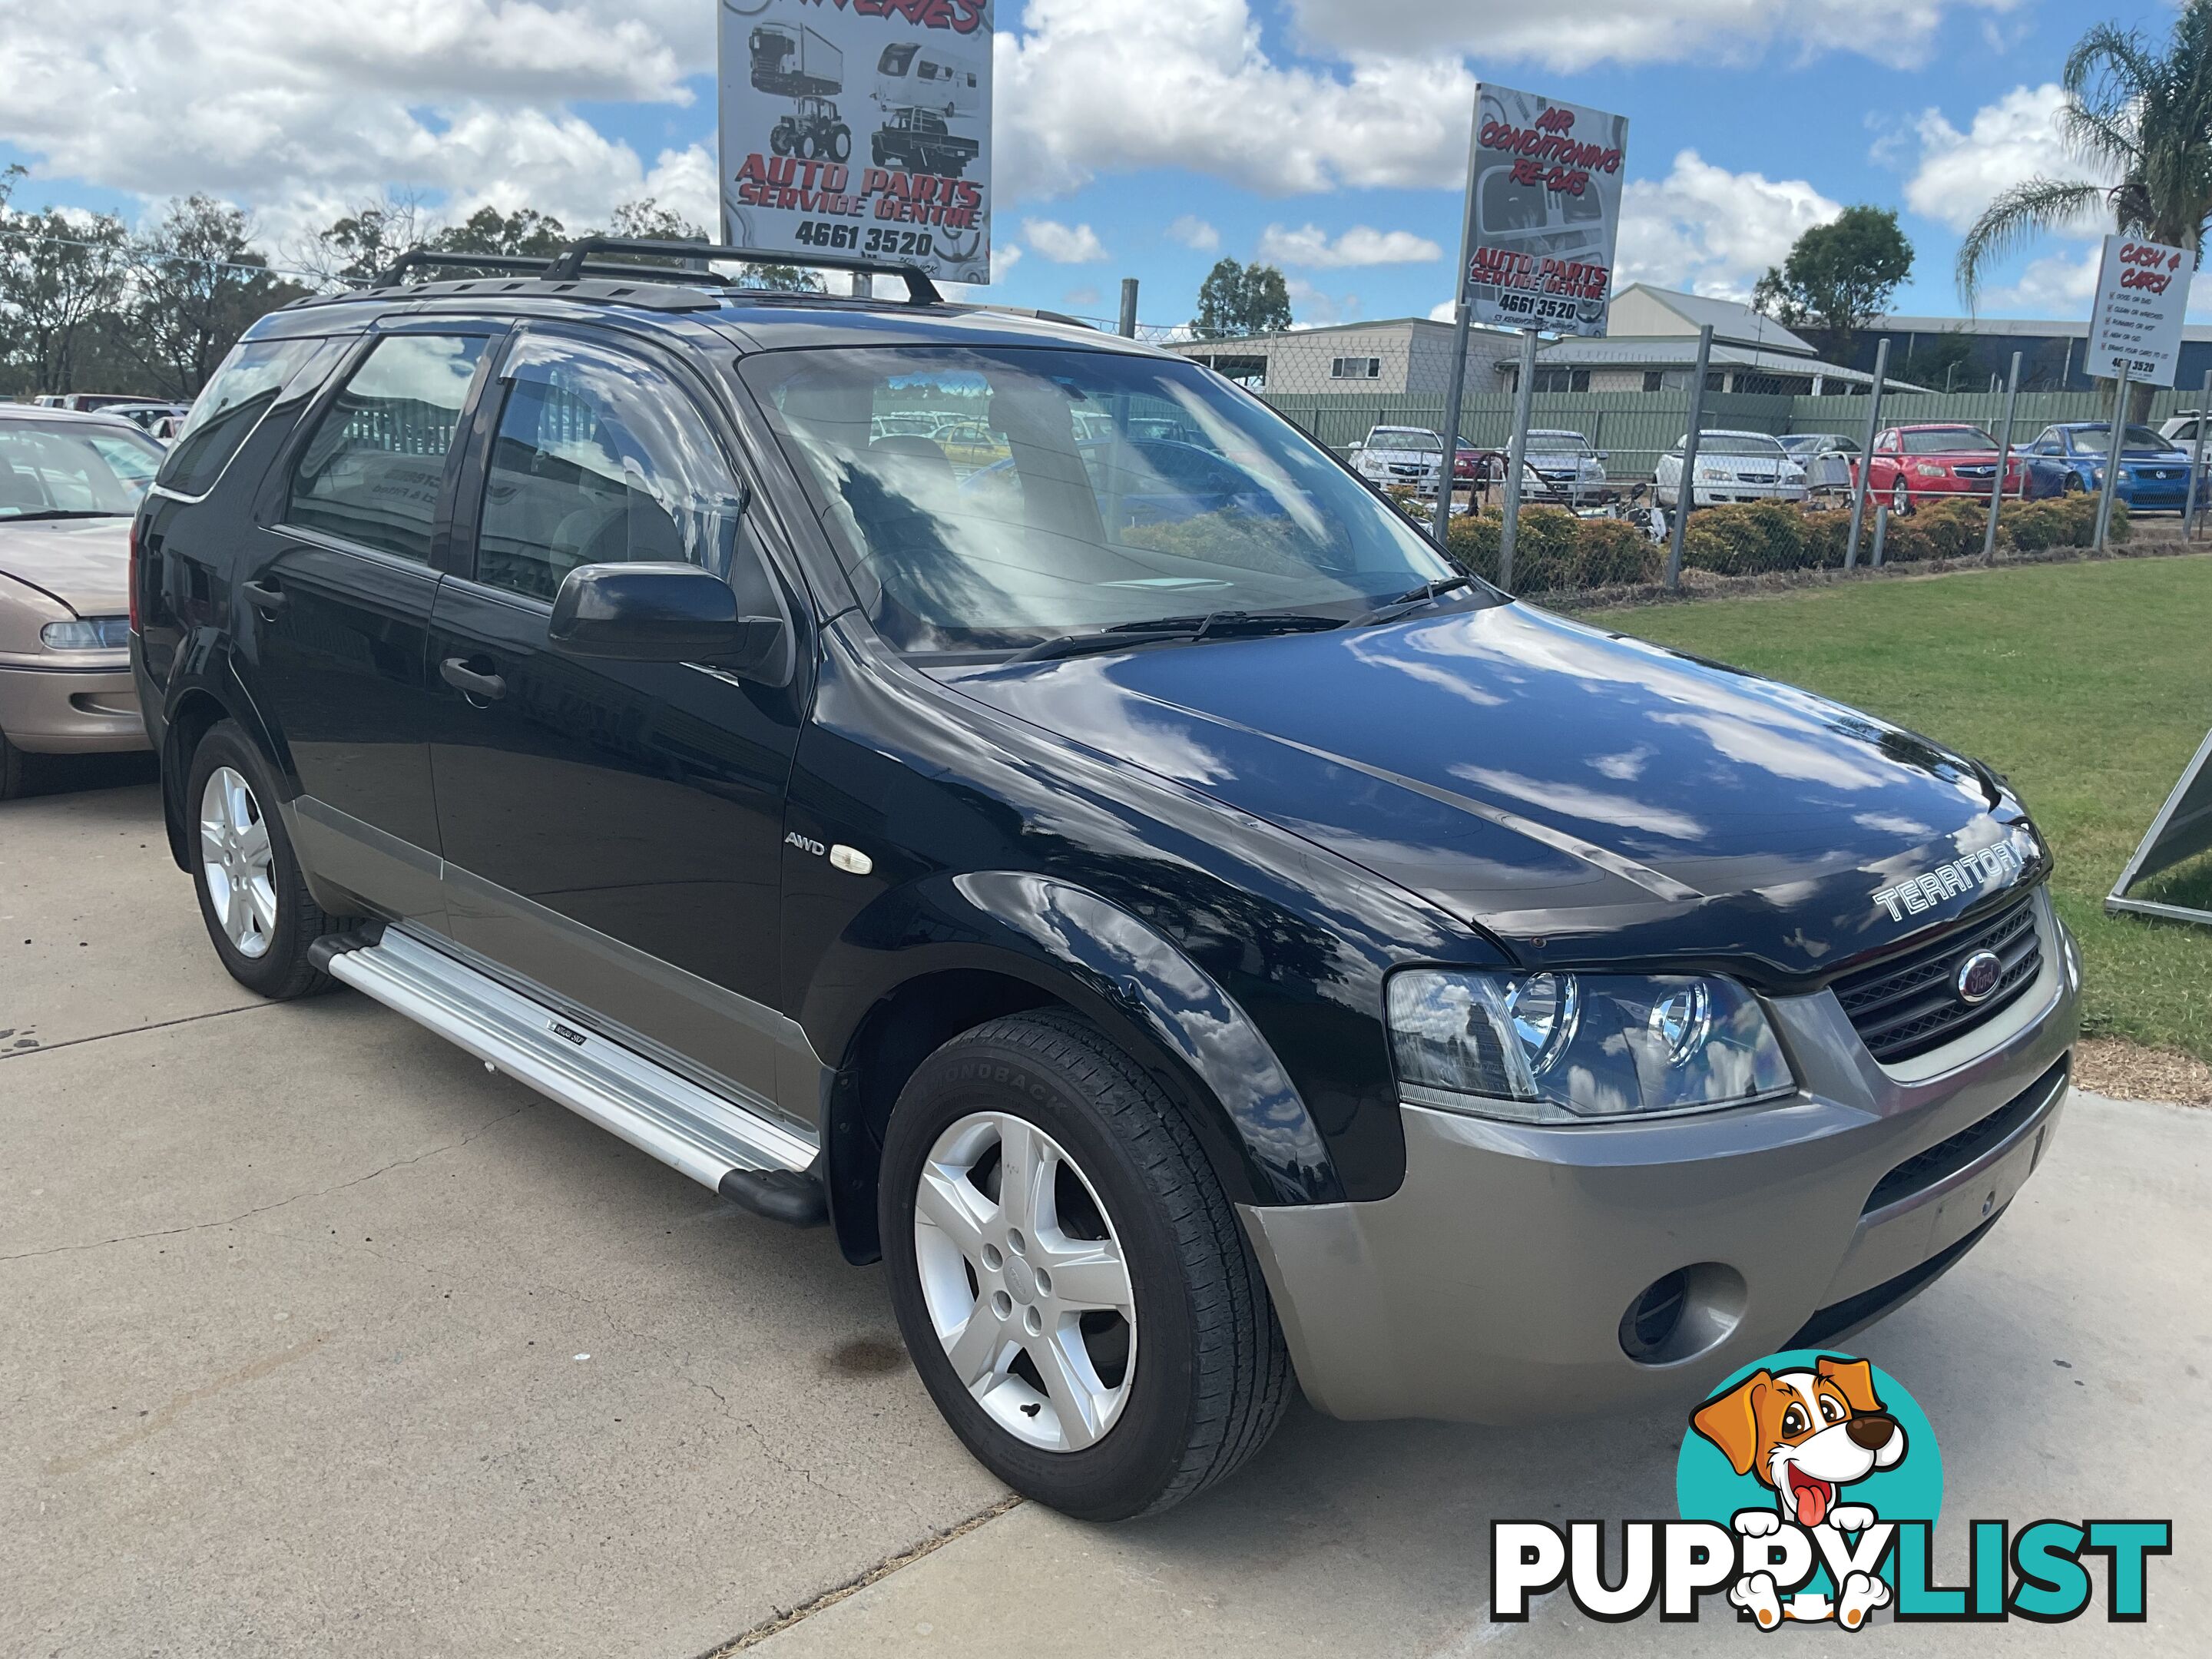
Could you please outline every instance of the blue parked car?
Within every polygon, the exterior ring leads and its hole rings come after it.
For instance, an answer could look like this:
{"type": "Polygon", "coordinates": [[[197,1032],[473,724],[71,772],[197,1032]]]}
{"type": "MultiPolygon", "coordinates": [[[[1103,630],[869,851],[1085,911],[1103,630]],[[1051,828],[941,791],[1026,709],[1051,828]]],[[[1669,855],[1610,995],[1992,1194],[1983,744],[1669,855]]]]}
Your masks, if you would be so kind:
{"type": "MultiPolygon", "coordinates": [[[[2116,495],[2133,510],[2182,510],[2185,504],[2191,454],[2147,426],[2130,423],[2125,428],[2116,495]]],[[[2064,489],[2094,491],[2102,489],[2102,471],[2109,445],[2110,422],[2075,422],[2048,426],[2029,450],[2030,455],[2065,469],[2064,489]]]]}

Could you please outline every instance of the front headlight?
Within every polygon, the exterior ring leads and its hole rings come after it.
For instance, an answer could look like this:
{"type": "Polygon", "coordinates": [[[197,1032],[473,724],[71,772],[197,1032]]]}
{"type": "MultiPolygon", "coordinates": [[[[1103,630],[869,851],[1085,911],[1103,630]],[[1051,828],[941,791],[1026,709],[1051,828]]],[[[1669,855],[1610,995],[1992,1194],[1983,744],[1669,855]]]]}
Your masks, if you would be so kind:
{"type": "Polygon", "coordinates": [[[129,620],[124,617],[97,617],[84,619],[46,623],[40,630],[40,642],[48,649],[61,651],[107,650],[129,647],[129,620]]]}
{"type": "Polygon", "coordinates": [[[1388,1014],[1402,1097],[1415,1103],[1526,1122],[1567,1123],[1728,1107],[1787,1091],[1795,1085],[1790,1068],[1759,1002],[1735,981],[1713,975],[1647,976],[1552,972],[1516,975],[1433,969],[1400,972],[1389,981],[1388,1014]]]}

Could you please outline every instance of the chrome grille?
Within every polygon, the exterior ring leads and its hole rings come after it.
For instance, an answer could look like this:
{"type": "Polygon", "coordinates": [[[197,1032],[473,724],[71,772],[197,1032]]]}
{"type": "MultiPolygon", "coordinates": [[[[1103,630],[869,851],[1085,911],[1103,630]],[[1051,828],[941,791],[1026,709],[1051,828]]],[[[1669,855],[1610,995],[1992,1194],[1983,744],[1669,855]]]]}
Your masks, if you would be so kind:
{"type": "Polygon", "coordinates": [[[1920,1054],[1969,1031],[1991,1018],[2022,994],[2039,972],[2042,951],[2030,896],[1999,915],[1838,979],[1832,987],[1868,1048],[1879,1061],[1901,1060],[1920,1054]],[[1985,949],[1998,956],[2002,969],[1996,990],[1979,1006],[1961,1001],[1954,988],[1959,967],[1967,957],[1985,949]]]}

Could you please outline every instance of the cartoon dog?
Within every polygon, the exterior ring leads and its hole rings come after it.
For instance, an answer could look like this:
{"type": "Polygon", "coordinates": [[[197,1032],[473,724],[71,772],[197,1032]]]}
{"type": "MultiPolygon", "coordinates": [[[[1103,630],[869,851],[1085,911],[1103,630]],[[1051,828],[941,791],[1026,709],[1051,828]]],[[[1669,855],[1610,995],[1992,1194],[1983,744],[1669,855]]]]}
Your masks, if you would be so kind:
{"type": "MultiPolygon", "coordinates": [[[[1840,1502],[1842,1487],[1899,1462],[1907,1450],[1905,1431],[1876,1397],[1868,1362],[1821,1356],[1813,1369],[1756,1372],[1694,1412],[1692,1426],[1727,1455],[1737,1474],[1750,1473],[1776,1493],[1777,1509],[1745,1509],[1733,1518],[1736,1531],[1752,1538],[1772,1534],[1786,1520],[1804,1528],[1861,1533],[1878,1519],[1869,1505],[1840,1502]]],[[[1890,1601],[1890,1587],[1873,1573],[1848,1573],[1833,1605],[1820,1593],[1800,1593],[1783,1604],[1771,1573],[1747,1573],[1730,1591],[1730,1601],[1751,1612],[1764,1628],[1775,1629],[1783,1619],[1836,1620],[1850,1630],[1861,1627],[1869,1612],[1890,1601]]]]}

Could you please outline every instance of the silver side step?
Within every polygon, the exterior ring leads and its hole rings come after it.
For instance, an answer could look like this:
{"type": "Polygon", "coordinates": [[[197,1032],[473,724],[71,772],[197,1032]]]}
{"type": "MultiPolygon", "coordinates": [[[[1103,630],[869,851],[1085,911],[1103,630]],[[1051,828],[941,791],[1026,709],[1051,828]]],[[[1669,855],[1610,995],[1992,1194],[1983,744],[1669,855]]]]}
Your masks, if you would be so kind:
{"type": "Polygon", "coordinates": [[[760,1209],[749,1195],[765,1190],[790,1192],[817,1157],[817,1144],[598,1034],[583,1032],[550,1010],[397,927],[386,927],[377,943],[356,945],[346,935],[317,942],[313,954],[323,969],[702,1183],[760,1209]]]}

